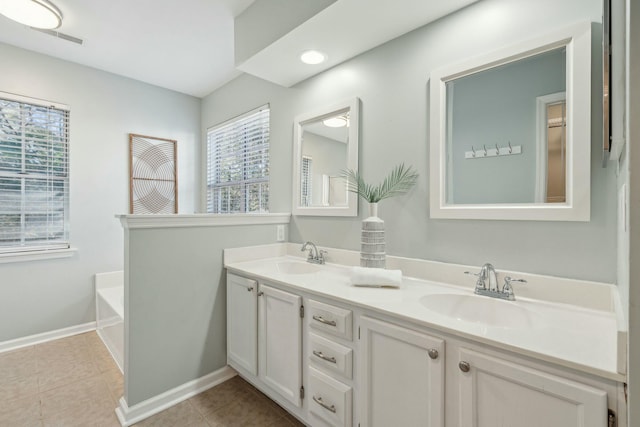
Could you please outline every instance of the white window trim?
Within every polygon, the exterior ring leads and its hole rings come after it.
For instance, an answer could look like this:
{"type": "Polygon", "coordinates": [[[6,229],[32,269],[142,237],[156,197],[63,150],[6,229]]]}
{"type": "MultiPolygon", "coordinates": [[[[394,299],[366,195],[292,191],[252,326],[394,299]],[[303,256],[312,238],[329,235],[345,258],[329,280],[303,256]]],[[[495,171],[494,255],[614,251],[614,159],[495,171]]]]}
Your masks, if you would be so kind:
{"type": "Polygon", "coordinates": [[[0,264],[18,262],[35,261],[51,259],[69,258],[75,255],[77,248],[70,247],[65,249],[37,250],[29,251],[14,252],[0,253],[0,264]]]}

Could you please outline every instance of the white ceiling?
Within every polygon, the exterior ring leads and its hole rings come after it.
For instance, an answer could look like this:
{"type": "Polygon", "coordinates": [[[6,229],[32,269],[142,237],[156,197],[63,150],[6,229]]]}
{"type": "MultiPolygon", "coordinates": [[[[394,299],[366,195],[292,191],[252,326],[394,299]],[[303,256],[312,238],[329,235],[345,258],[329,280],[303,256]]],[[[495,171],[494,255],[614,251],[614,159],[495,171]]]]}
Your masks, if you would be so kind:
{"type": "Polygon", "coordinates": [[[198,97],[206,96],[244,71],[284,86],[289,86],[478,0],[339,0],[252,56],[236,69],[234,61],[234,18],[252,4],[253,0],[51,0],[63,13],[63,23],[56,31],[85,40],[80,45],[36,31],[0,15],[0,41],[5,43],[117,74],[198,97]],[[298,54],[307,48],[318,48],[328,53],[329,59],[326,63],[311,67],[300,62],[298,54]]]}
{"type": "Polygon", "coordinates": [[[56,31],[85,40],[82,46],[35,31],[0,15],[0,41],[9,44],[117,74],[198,97],[203,97],[238,75],[234,65],[233,19],[254,1],[252,0],[51,0],[63,13],[63,24],[56,31]]]}
{"type": "Polygon", "coordinates": [[[477,1],[472,0],[338,0],[290,32],[255,54],[237,67],[241,70],[286,87],[293,85],[384,43],[477,1]],[[300,54],[309,49],[315,49],[324,52],[328,58],[323,64],[309,66],[298,59],[300,54]]]}

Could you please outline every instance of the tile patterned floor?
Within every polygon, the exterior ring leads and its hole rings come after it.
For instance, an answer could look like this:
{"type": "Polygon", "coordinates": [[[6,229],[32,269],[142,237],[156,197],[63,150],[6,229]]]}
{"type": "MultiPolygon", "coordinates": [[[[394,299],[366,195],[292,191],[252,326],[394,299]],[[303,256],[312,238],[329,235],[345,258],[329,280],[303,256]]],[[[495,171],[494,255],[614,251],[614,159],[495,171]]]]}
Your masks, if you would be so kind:
{"type": "MultiPolygon", "coordinates": [[[[116,427],[120,425],[114,413],[119,398],[123,393],[123,377],[95,331],[5,353],[0,353],[0,427],[116,427]]],[[[239,377],[234,378],[136,424],[141,427],[232,427],[240,426],[289,427],[303,425],[272,401],[239,377]]]]}

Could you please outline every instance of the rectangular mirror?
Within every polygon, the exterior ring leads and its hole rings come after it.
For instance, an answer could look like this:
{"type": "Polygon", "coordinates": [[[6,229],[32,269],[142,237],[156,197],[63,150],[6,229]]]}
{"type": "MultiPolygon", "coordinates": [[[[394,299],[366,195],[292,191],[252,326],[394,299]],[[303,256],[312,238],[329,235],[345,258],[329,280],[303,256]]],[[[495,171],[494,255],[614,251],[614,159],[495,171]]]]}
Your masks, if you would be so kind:
{"type": "Polygon", "coordinates": [[[588,221],[590,217],[590,116],[591,24],[583,23],[479,57],[433,71],[430,82],[430,211],[433,218],[501,219],[506,220],[561,220],[588,221]]]}
{"type": "Polygon", "coordinates": [[[293,174],[293,215],[333,216],[357,216],[357,198],[346,190],[346,182],[342,177],[342,172],[348,169],[358,169],[358,162],[359,99],[355,98],[296,117],[294,127],[293,174]]]}

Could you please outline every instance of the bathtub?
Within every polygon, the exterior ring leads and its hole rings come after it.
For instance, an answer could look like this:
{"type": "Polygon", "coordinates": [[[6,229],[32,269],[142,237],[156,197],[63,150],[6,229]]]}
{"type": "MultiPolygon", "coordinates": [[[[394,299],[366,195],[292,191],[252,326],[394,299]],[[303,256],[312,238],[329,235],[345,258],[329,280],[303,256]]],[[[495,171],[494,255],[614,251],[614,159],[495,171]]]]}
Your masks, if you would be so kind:
{"type": "Polygon", "coordinates": [[[121,371],[123,371],[124,343],[124,280],[123,271],[114,271],[116,272],[101,273],[95,274],[96,310],[97,333],[102,340],[121,371]]]}

